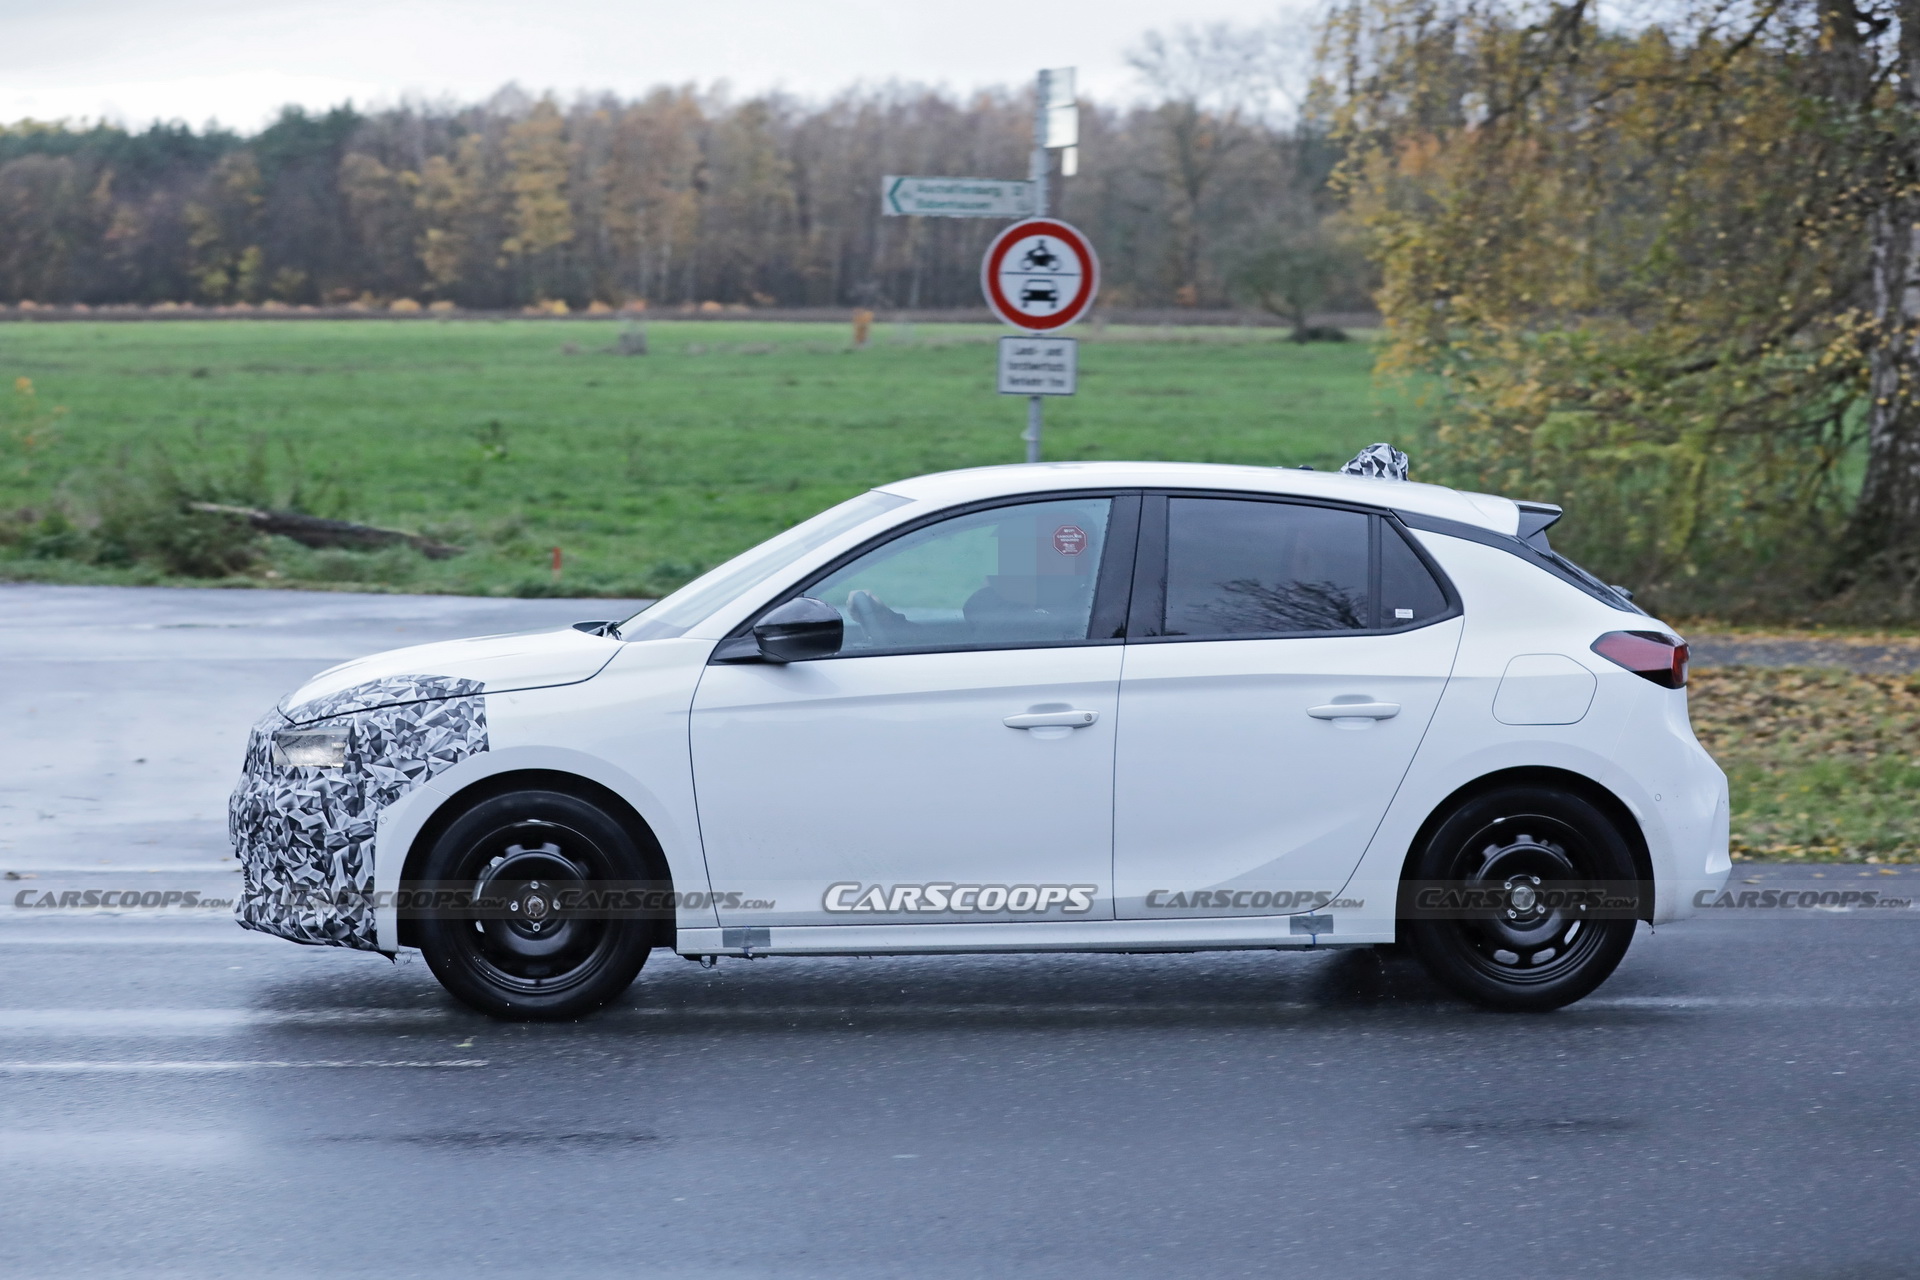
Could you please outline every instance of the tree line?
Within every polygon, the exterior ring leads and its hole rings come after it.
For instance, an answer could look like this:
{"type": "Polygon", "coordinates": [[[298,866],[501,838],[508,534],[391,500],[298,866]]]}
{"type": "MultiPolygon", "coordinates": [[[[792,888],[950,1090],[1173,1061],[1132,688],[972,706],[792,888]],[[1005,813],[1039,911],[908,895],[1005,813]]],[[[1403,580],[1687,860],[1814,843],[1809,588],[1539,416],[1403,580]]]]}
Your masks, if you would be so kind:
{"type": "MultiPolygon", "coordinates": [[[[476,308],[602,304],[931,307],[979,306],[978,259],[996,221],[882,217],[883,174],[1026,177],[1033,114],[1029,92],[997,89],[963,97],[932,89],[897,86],[849,92],[824,102],[663,87],[631,100],[603,94],[565,102],[506,89],[483,104],[286,112],[254,135],[160,124],[146,130],[24,122],[0,130],[0,299],[48,304],[142,302],[334,304],[406,298],[476,308]]],[[[1264,108],[1261,71],[1195,76],[1213,54],[1201,34],[1146,46],[1141,65],[1164,86],[1158,100],[1124,108],[1083,103],[1079,176],[1055,179],[1055,211],[1088,230],[1102,255],[1105,299],[1121,306],[1263,306],[1288,315],[1367,306],[1367,266],[1340,225],[1327,180],[1338,158],[1325,128],[1264,108]]]]}

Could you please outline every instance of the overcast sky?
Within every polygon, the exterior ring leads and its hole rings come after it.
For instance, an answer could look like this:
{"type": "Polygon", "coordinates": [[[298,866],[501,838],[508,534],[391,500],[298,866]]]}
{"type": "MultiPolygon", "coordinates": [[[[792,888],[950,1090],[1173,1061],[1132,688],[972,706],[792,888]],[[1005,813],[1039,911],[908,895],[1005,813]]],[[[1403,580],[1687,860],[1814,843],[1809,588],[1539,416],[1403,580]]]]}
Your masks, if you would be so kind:
{"type": "Polygon", "coordinates": [[[1145,31],[1187,23],[1259,21],[1295,0],[757,0],[166,0],[0,0],[0,120],[106,118],[138,127],[156,118],[254,129],[287,102],[319,108],[349,99],[364,107],[413,98],[481,99],[511,80],[532,92],[607,89],[630,93],[661,83],[729,83],[737,92],[778,88],[813,97],[861,82],[916,81],[957,89],[1024,80],[1042,66],[1078,66],[1083,91],[1114,99],[1138,90],[1124,56],[1145,31]]]}

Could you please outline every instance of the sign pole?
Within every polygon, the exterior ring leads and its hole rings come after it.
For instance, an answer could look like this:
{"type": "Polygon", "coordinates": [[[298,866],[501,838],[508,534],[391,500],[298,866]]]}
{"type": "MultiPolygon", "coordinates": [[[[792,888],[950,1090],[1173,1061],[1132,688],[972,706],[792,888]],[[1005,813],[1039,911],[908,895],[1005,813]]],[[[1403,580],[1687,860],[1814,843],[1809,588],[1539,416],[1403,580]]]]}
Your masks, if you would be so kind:
{"type": "Polygon", "coordinates": [[[1030,158],[1030,180],[1034,186],[1035,216],[1044,218],[1049,215],[1048,182],[1050,164],[1046,146],[1046,132],[1052,77],[1051,71],[1043,70],[1038,73],[1035,112],[1033,126],[1033,146],[1030,158]]]}
{"type": "MultiPolygon", "coordinates": [[[[1052,72],[1042,69],[1037,76],[1032,149],[1030,159],[1030,180],[1033,186],[1037,217],[1044,218],[1049,215],[1048,182],[1050,164],[1046,145],[1047,119],[1051,97],[1052,72]]],[[[1022,437],[1026,444],[1026,462],[1033,465],[1041,460],[1043,425],[1043,399],[1040,395],[1029,396],[1027,428],[1022,437]]]]}

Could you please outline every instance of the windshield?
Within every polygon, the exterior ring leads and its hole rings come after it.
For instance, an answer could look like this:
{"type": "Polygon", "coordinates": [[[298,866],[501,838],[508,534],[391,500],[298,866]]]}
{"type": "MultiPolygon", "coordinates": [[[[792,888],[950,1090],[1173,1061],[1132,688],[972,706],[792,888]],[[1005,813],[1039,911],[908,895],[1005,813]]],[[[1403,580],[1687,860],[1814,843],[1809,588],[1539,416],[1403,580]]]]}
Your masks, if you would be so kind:
{"type": "Polygon", "coordinates": [[[621,639],[632,641],[681,636],[721,606],[777,574],[835,538],[885,512],[907,504],[912,500],[874,489],[820,513],[711,570],[627,620],[613,632],[621,639]]]}

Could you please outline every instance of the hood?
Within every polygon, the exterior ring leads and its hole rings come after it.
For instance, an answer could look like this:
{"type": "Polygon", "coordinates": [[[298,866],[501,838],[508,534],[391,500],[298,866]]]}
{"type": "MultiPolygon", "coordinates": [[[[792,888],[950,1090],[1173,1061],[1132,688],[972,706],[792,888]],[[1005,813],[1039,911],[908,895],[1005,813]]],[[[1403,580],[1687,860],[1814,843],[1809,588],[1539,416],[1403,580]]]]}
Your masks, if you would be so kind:
{"type": "Polygon", "coordinates": [[[438,690],[456,690],[463,694],[507,692],[576,683],[593,677],[622,649],[623,641],[569,629],[499,635],[421,645],[382,652],[332,667],[311,678],[280,703],[279,712],[295,723],[451,694],[438,690]]]}

